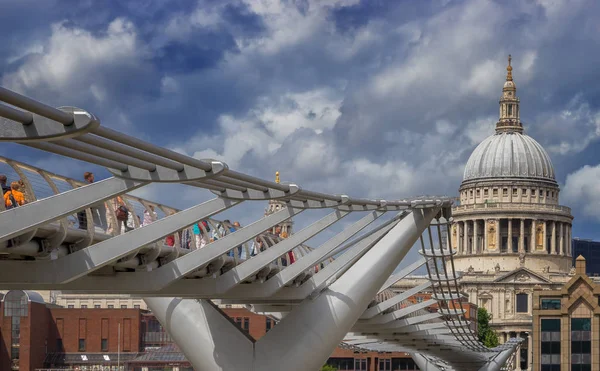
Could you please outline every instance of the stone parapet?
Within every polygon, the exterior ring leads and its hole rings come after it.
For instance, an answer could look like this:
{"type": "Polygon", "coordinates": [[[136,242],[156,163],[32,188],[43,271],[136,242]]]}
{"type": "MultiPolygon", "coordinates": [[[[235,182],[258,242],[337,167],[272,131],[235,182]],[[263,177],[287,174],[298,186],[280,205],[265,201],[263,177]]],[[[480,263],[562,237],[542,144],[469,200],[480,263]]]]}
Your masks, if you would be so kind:
{"type": "Polygon", "coordinates": [[[474,211],[481,211],[486,212],[498,210],[509,211],[516,211],[521,212],[525,211],[536,212],[545,212],[543,211],[557,212],[571,216],[571,209],[566,206],[549,204],[533,203],[495,203],[489,202],[491,203],[458,205],[452,208],[452,212],[455,217],[474,211]]]}

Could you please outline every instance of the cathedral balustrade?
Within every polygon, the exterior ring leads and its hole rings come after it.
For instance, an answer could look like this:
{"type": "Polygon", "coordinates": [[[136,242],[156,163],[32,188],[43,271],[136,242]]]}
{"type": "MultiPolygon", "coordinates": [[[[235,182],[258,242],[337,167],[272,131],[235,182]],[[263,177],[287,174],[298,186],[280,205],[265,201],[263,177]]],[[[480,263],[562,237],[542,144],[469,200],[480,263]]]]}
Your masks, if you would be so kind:
{"type": "Polygon", "coordinates": [[[487,202],[489,203],[474,204],[458,205],[453,207],[454,214],[458,216],[461,212],[475,210],[495,210],[518,211],[529,211],[533,212],[540,211],[559,211],[559,212],[571,214],[571,208],[567,207],[567,206],[538,203],[509,203],[501,202],[503,203],[487,202]]]}

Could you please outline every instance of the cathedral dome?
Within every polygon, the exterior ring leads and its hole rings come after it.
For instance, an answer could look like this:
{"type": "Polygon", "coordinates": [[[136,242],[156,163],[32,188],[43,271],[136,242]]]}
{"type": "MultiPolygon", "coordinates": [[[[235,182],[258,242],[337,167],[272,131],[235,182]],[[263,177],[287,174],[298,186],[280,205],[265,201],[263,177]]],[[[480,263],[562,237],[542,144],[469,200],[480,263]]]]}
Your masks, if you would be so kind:
{"type": "Polygon", "coordinates": [[[523,133],[523,126],[520,120],[520,101],[516,94],[516,87],[512,75],[511,57],[509,54],[506,81],[503,87],[500,102],[500,115],[499,120],[496,124],[496,133],[486,139],[478,145],[469,158],[464,171],[463,182],[499,178],[516,178],[540,181],[548,181],[556,184],[553,165],[548,154],[538,142],[523,133]]]}
{"type": "Polygon", "coordinates": [[[553,166],[549,156],[542,146],[532,138],[517,131],[501,131],[487,138],[477,146],[471,155],[465,167],[463,181],[491,178],[504,178],[511,177],[544,180],[555,182],[555,175],[553,166]]]}

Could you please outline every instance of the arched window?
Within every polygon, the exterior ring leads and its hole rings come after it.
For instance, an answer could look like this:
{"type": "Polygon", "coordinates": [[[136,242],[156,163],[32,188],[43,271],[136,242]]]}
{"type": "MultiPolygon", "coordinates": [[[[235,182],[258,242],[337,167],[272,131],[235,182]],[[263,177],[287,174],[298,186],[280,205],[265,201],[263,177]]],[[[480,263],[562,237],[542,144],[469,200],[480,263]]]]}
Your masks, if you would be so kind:
{"type": "Polygon", "coordinates": [[[28,317],[28,298],[27,294],[23,291],[17,290],[9,291],[4,298],[4,316],[17,317],[28,317]]]}

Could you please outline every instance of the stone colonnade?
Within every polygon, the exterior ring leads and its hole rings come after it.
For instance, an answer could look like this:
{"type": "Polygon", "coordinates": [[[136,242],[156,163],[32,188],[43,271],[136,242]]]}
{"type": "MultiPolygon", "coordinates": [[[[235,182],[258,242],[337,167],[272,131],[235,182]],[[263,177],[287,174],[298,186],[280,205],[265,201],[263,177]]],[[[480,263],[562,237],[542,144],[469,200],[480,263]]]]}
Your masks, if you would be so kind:
{"type": "Polygon", "coordinates": [[[571,223],[549,220],[542,220],[527,218],[491,218],[489,219],[474,219],[455,221],[453,228],[452,242],[459,255],[481,254],[486,252],[495,253],[545,253],[571,257],[572,248],[571,223]]]}

